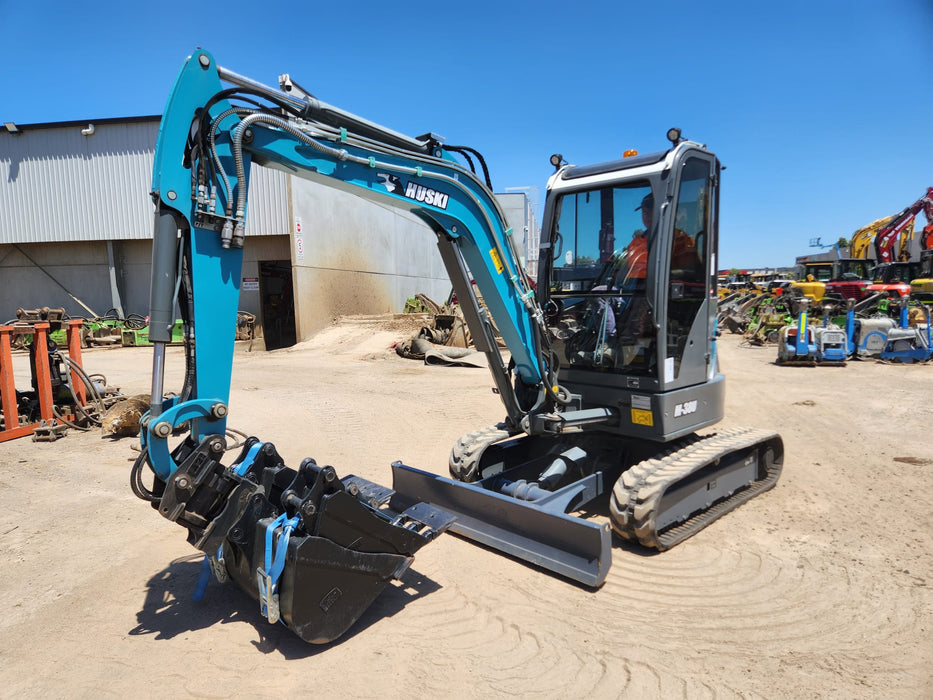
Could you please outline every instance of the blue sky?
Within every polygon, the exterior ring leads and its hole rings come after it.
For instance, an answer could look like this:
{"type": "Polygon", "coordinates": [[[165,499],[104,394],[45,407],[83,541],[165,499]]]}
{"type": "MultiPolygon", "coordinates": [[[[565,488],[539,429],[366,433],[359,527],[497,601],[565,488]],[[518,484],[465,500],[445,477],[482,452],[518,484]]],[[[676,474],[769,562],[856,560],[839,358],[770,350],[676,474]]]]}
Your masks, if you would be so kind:
{"type": "Polygon", "coordinates": [[[933,121],[933,0],[686,1],[470,2],[215,3],[175,2],[0,2],[0,24],[7,63],[0,75],[0,120],[23,124],[159,114],[184,58],[198,45],[211,51],[220,65],[272,86],[285,71],[321,99],[406,134],[440,133],[452,144],[476,147],[489,163],[495,189],[537,187],[543,200],[551,153],[560,152],[570,163],[583,164],[617,158],[625,149],[662,150],[668,127],[680,126],[685,137],[707,144],[727,166],[722,185],[720,267],[783,266],[810,252],[809,240],[817,236],[830,243],[913,202],[932,185],[930,126],[933,121]]]}

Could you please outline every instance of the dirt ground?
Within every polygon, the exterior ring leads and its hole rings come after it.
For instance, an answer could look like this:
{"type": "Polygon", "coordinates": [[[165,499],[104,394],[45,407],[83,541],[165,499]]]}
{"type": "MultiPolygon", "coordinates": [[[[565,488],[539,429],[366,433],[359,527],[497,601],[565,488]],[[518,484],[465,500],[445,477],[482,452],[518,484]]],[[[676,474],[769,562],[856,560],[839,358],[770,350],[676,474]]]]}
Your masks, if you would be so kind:
{"type": "MultiPolygon", "coordinates": [[[[0,670],[1,696],[10,698],[211,697],[618,698],[933,698],[933,443],[930,432],[933,367],[854,362],[843,368],[776,367],[776,348],[742,348],[736,335],[720,340],[721,361],[728,380],[726,427],[744,425],[780,430],[786,446],[784,474],[776,487],[667,553],[654,554],[615,542],[612,570],[601,590],[584,588],[448,534],[421,550],[401,583],[391,586],[343,639],[325,646],[307,646],[282,625],[269,625],[244,591],[212,581],[202,602],[192,600],[203,557],[185,541],[185,532],[133,496],[127,483],[134,439],[113,440],[74,431],[55,443],[34,443],[25,438],[0,444],[0,670]]],[[[428,366],[398,357],[388,346],[409,335],[408,329],[383,319],[347,319],[289,351],[236,353],[229,426],[273,442],[291,467],[306,456],[387,485],[393,460],[445,475],[448,451],[459,435],[500,420],[503,412],[486,368],[428,366]]],[[[86,351],[83,366],[129,394],[148,393],[151,351],[143,348],[86,351]]],[[[171,348],[166,389],[180,389],[182,354],[171,348]]]]}

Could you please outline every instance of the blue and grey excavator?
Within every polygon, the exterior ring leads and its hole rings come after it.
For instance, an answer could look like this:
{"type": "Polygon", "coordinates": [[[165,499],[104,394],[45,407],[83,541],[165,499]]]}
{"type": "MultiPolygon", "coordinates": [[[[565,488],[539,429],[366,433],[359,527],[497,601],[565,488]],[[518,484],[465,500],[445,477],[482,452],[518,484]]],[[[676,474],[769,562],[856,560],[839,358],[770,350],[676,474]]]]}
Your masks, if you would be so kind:
{"type": "Polygon", "coordinates": [[[150,339],[154,345],[150,411],[141,420],[142,451],[132,470],[132,490],[167,518],[183,526],[219,580],[232,579],[259,601],[262,613],[312,643],[330,642],[346,631],[388,583],[404,574],[417,550],[447,529],[585,585],[600,587],[611,564],[612,535],[664,551],[714,520],[776,484],[783,460],[783,440],[774,432],[744,428],[697,434],[723,417],[724,381],[716,357],[716,263],[720,166],[715,154],[671,129],[669,149],[579,168],[553,156],[540,246],[543,263],[536,284],[523,271],[483,160],[474,149],[446,145],[432,133],[413,139],[321,102],[284,75],[277,90],[220,67],[209,52],[198,50],[184,64],[165,107],[155,153],[152,196],[156,205],[150,309],[150,339]],[[278,168],[411,213],[430,226],[477,348],[485,354],[506,414],[504,421],[465,436],[451,449],[450,479],[395,462],[391,489],[304,459],[296,469],[285,465],[272,443],[250,438],[228,459],[225,437],[251,167],[278,168]],[[165,356],[177,306],[186,325],[185,382],[177,396],[164,392],[165,356]],[[600,498],[610,517],[576,517],[600,498]],[[143,476],[147,466],[155,474],[150,487],[143,476]],[[499,348],[492,321],[509,352],[499,348]]]}

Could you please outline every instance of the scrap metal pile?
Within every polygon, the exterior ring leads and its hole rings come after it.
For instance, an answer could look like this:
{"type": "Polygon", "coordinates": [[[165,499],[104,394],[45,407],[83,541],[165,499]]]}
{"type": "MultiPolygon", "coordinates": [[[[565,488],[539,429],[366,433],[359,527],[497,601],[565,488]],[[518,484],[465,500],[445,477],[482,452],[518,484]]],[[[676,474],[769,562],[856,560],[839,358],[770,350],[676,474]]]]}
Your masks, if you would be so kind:
{"type": "MultiPolygon", "coordinates": [[[[50,338],[60,346],[66,343],[64,324],[70,321],[80,322],[80,348],[150,346],[148,318],[136,313],[130,313],[124,317],[113,307],[102,316],[71,318],[63,308],[40,307],[35,309],[18,308],[15,312],[15,317],[2,325],[13,326],[41,322],[51,323],[50,338]]],[[[252,340],[257,334],[257,318],[254,314],[239,310],[237,320],[236,341],[252,340]]],[[[26,349],[32,341],[32,334],[26,332],[13,336],[12,349],[26,349]]],[[[179,318],[172,328],[172,344],[183,345],[183,323],[179,318]]]]}
{"type": "MultiPolygon", "coordinates": [[[[446,304],[441,304],[424,294],[417,294],[406,302],[405,313],[424,314],[425,322],[412,337],[398,343],[395,348],[398,355],[411,359],[423,360],[427,364],[433,364],[451,366],[485,366],[485,357],[475,349],[470,331],[455,296],[451,295],[446,304]]],[[[501,337],[493,325],[496,342],[501,346],[501,337]]],[[[478,295],[478,301],[483,305],[482,298],[478,295]]]]}

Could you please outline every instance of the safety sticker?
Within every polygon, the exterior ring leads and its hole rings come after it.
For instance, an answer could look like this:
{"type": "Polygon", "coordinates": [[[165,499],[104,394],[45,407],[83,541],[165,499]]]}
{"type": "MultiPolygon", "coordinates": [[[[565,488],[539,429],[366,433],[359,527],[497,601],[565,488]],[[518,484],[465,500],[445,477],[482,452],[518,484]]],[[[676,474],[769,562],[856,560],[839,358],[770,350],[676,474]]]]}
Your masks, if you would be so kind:
{"type": "Polygon", "coordinates": [[[646,410],[633,408],[631,410],[631,415],[632,423],[638,425],[653,426],[653,414],[650,410],[646,410]]]}
{"type": "Polygon", "coordinates": [[[497,250],[494,248],[489,251],[489,253],[497,273],[501,274],[504,270],[504,266],[497,250]]]}

